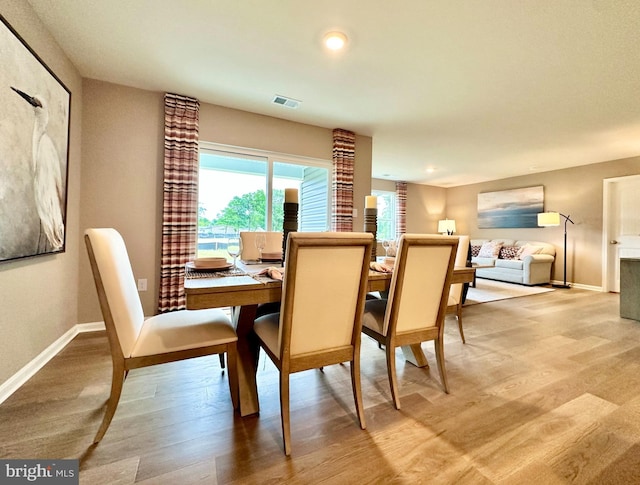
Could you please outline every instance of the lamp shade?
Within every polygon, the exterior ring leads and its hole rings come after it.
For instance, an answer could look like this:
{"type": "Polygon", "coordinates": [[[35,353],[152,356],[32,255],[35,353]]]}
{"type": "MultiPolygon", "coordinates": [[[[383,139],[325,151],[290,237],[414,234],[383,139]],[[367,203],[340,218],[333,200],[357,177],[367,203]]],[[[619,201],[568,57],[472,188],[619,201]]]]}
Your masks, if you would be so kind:
{"type": "Polygon", "coordinates": [[[560,213],[556,212],[545,212],[543,213],[538,213],[537,216],[538,222],[538,226],[542,227],[551,226],[560,226],[560,213]]]}
{"type": "Polygon", "coordinates": [[[452,220],[447,219],[443,220],[438,221],[438,232],[444,234],[451,234],[455,233],[456,229],[455,220],[452,220]]]}

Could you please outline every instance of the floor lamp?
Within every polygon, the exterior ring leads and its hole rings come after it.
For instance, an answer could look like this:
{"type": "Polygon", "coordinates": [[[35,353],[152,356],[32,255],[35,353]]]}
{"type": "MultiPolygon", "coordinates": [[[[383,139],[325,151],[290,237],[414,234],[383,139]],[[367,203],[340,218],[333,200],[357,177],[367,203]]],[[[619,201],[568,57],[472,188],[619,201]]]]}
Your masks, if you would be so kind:
{"type": "Polygon", "coordinates": [[[552,285],[553,287],[560,288],[571,288],[567,283],[567,222],[575,223],[570,218],[570,216],[555,212],[546,212],[542,213],[538,213],[538,226],[542,227],[553,226],[560,226],[560,217],[564,218],[564,236],[563,273],[564,277],[562,285],[552,285]]]}

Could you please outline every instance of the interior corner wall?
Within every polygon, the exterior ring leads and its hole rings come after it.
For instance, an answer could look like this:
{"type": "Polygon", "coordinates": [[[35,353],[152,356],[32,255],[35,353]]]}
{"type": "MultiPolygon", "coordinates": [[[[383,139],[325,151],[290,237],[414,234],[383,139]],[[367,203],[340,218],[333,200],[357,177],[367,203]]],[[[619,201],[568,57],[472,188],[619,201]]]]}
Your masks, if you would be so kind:
{"type": "Polygon", "coordinates": [[[470,234],[472,238],[506,238],[520,240],[533,240],[549,242],[556,247],[556,257],[552,279],[563,281],[563,262],[564,226],[557,227],[502,229],[479,229],[477,221],[477,198],[480,193],[543,185],[544,189],[544,211],[556,211],[569,215],[575,224],[567,226],[567,282],[601,288],[602,280],[603,182],[606,178],[640,174],[640,157],[624,159],[541,173],[446,189],[446,205],[447,217],[456,220],[457,233],[470,234]]]}
{"type": "MultiPolygon", "coordinates": [[[[147,91],[100,81],[84,79],[85,101],[83,113],[84,133],[82,150],[83,154],[83,168],[81,230],[90,227],[114,227],[122,233],[128,249],[135,277],[148,279],[148,291],[140,294],[145,315],[156,314],[159,282],[164,143],[164,93],[147,91]]],[[[200,102],[199,139],[203,141],[328,160],[332,159],[332,129],[313,126],[200,102]]],[[[85,255],[80,259],[79,322],[102,321],[88,260],[85,255]]],[[[364,208],[364,193],[369,194],[371,179],[371,137],[356,136],[356,171],[354,185],[356,197],[360,194],[364,208]]]]}
{"type": "MultiPolygon", "coordinates": [[[[444,188],[412,183],[407,183],[406,218],[406,233],[419,233],[436,234],[438,221],[446,217],[446,189],[444,188]]],[[[392,192],[396,192],[396,182],[390,180],[372,179],[372,189],[392,192]]]]}
{"type": "MultiPolygon", "coordinates": [[[[446,204],[446,193],[447,189],[439,187],[410,183],[407,183],[407,190],[406,215],[406,227],[407,233],[422,233],[433,234],[437,233],[437,229],[438,221],[446,217],[454,219],[448,212],[448,208],[446,204]]],[[[462,235],[464,232],[457,231],[462,235]]]]}
{"type": "Polygon", "coordinates": [[[0,263],[1,310],[0,315],[0,385],[26,365],[77,323],[77,302],[78,262],[80,249],[79,218],[81,135],[81,117],[83,98],[81,79],[77,71],[32,10],[28,2],[18,0],[1,2],[0,13],[48,66],[63,82],[71,92],[70,131],[68,169],[65,253],[40,256],[32,258],[0,263]]]}

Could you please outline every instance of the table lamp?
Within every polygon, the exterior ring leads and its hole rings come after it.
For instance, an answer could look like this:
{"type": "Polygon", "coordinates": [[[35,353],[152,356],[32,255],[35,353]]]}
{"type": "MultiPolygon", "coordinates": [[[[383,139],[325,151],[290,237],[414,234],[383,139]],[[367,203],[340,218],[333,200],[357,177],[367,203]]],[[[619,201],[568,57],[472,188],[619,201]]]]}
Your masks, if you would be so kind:
{"type": "Polygon", "coordinates": [[[438,232],[444,235],[451,235],[455,233],[456,229],[455,220],[452,220],[447,219],[443,220],[438,221],[438,232]]]}

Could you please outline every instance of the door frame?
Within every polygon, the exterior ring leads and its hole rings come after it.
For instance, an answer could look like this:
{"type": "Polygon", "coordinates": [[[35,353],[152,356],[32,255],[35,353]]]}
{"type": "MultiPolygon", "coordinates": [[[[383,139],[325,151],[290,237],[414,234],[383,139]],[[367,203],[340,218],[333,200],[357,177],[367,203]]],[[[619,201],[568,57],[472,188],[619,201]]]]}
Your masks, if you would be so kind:
{"type": "Polygon", "coordinates": [[[640,175],[625,176],[603,179],[603,203],[602,258],[602,288],[604,292],[613,291],[609,284],[609,272],[611,269],[609,266],[609,242],[612,237],[610,227],[610,220],[613,216],[611,215],[610,196],[613,189],[613,184],[634,179],[640,180],[640,175]]]}

